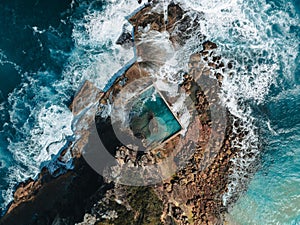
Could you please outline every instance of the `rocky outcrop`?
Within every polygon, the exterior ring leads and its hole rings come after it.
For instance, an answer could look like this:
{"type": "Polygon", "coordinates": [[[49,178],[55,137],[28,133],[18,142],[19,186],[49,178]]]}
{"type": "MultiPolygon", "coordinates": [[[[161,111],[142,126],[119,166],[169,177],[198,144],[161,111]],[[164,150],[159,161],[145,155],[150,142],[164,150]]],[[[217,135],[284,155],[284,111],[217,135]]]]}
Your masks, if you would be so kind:
{"type": "MultiPolygon", "coordinates": [[[[128,163],[141,168],[158,162],[169,155],[174,153],[174,166],[181,167],[176,162],[176,158],[189,160],[185,166],[177,171],[173,176],[152,188],[159,197],[162,209],[159,223],[166,224],[223,224],[223,214],[226,210],[222,203],[222,195],[227,190],[228,175],[230,171],[230,160],[234,155],[236,150],[231,149],[231,127],[222,121],[212,121],[211,107],[220,107],[221,102],[217,98],[217,87],[222,86],[222,76],[218,73],[211,72],[224,67],[220,56],[216,55],[214,51],[217,47],[215,43],[208,41],[203,41],[203,51],[194,54],[190,57],[189,70],[184,76],[184,80],[181,87],[190,97],[193,101],[198,114],[190,126],[190,130],[199,129],[200,133],[197,150],[189,157],[184,157],[181,151],[184,145],[182,137],[178,136],[171,140],[163,143],[160,147],[139,156],[133,149],[120,143],[112,149],[121,165],[128,163]],[[214,134],[215,144],[209,143],[214,134]],[[205,84],[202,88],[198,83],[205,84]],[[218,135],[218,130],[222,131],[218,135]]],[[[126,86],[143,76],[149,76],[146,72],[154,54],[164,63],[164,56],[158,49],[153,55],[153,48],[157,47],[154,42],[149,45],[144,45],[143,41],[148,32],[146,28],[160,33],[169,32],[170,40],[174,48],[184,44],[189,35],[172,37],[174,29],[178,31],[178,26],[184,26],[186,20],[191,25],[191,21],[178,5],[171,4],[168,8],[168,24],[163,15],[152,11],[151,7],[145,8],[129,20],[134,24],[138,55],[144,60],[134,65],[134,71],[144,71],[133,76],[129,70],[121,79],[126,79],[126,86]]],[[[122,195],[115,194],[113,199],[120,200],[130,213],[133,203],[124,197],[123,185],[118,185],[113,188],[115,193],[123,193],[122,195]]],[[[112,103],[121,89],[117,83],[100,99],[101,104],[112,103]]],[[[100,132],[106,122],[111,123],[109,119],[105,122],[99,118],[98,120],[100,132]]],[[[103,223],[115,223],[114,219],[102,219],[103,223]]],[[[229,116],[224,115],[223,119],[230,120],[229,116]]],[[[172,103],[171,99],[166,98],[167,102],[172,103]]],[[[136,224],[134,218],[130,224],[136,224]]],[[[128,189],[125,196],[131,193],[128,189]]],[[[136,198],[143,197],[136,194],[136,198]]],[[[157,62],[156,67],[161,66],[157,62]]],[[[151,66],[152,72],[155,67],[151,66]]]]}
{"type": "MultiPolygon", "coordinates": [[[[226,210],[222,203],[222,194],[226,191],[230,169],[230,160],[238,149],[231,149],[231,128],[225,120],[231,120],[229,115],[222,115],[222,110],[218,110],[219,116],[214,118],[213,111],[222,108],[221,103],[218,98],[218,87],[222,85],[222,75],[214,71],[225,67],[220,58],[215,52],[216,44],[206,40],[204,35],[192,33],[199,25],[202,15],[191,16],[178,5],[171,3],[168,7],[166,13],[160,11],[155,3],[144,8],[129,19],[134,28],[134,43],[136,48],[138,60],[118,78],[107,92],[103,93],[89,82],[85,83],[75,97],[70,107],[74,115],[75,138],[68,148],[62,154],[68,151],[72,154],[74,169],[54,178],[45,168],[41,173],[36,181],[30,180],[17,188],[14,196],[14,200],[4,217],[0,221],[0,225],[19,224],[41,224],[45,225],[74,224],[201,224],[223,224],[223,214],[226,210]],[[136,91],[136,86],[130,87],[134,82],[143,78],[147,79],[160,69],[172,54],[183,46],[191,38],[195,38],[203,44],[203,50],[190,56],[189,71],[178,71],[178,75],[183,81],[176,89],[190,100],[185,103],[187,110],[193,117],[185,128],[184,134],[179,133],[161,143],[154,148],[143,152],[137,151],[135,146],[129,143],[124,144],[117,139],[112,128],[112,120],[107,111],[111,104],[118,101],[118,94],[128,88],[128,93],[136,91]],[[90,137],[90,126],[95,120],[99,135],[110,152],[116,159],[119,166],[113,172],[113,177],[126,172],[127,167],[122,165],[129,165],[153,176],[153,170],[147,170],[153,165],[158,165],[155,179],[163,180],[150,186],[131,187],[120,183],[111,182],[107,177],[103,178],[89,167],[82,155],[90,137]],[[162,164],[166,158],[170,159],[167,164],[162,164]]],[[[128,33],[124,33],[116,42],[125,47],[132,44],[132,36],[128,33]]],[[[178,101],[175,97],[166,95],[167,89],[160,94],[170,107],[178,101]]],[[[140,182],[146,185],[150,176],[144,176],[140,182]]],[[[175,117],[182,117],[179,111],[175,117]]]]}
{"type": "Polygon", "coordinates": [[[82,219],[88,199],[103,183],[101,176],[91,169],[81,156],[82,150],[87,143],[89,134],[88,130],[89,124],[94,123],[94,116],[96,111],[98,99],[103,95],[93,84],[88,81],[86,81],[76,95],[70,107],[74,115],[76,121],[75,126],[75,138],[68,148],[61,152],[60,156],[57,160],[64,164],[64,155],[70,151],[74,159],[73,161],[74,167],[72,171],[68,171],[63,175],[56,177],[47,170],[48,169],[44,167],[36,180],[31,179],[19,185],[16,189],[13,202],[9,206],[5,216],[0,220],[0,224],[6,225],[13,224],[23,225],[34,224],[50,224],[55,223],[60,224],[58,221],[66,221],[62,224],[73,224],[82,219]]]}
{"type": "Polygon", "coordinates": [[[52,175],[45,171],[42,173],[37,181],[31,183],[30,191],[24,192],[21,199],[19,194],[22,190],[22,185],[16,190],[15,199],[9,210],[0,222],[1,225],[41,225],[64,224],[73,224],[82,220],[86,208],[90,206],[89,198],[104,184],[101,177],[85,163],[85,162],[82,158],[75,161],[74,170],[68,172],[56,178],[52,177],[52,175]],[[35,185],[41,183],[40,187],[35,185]]]}

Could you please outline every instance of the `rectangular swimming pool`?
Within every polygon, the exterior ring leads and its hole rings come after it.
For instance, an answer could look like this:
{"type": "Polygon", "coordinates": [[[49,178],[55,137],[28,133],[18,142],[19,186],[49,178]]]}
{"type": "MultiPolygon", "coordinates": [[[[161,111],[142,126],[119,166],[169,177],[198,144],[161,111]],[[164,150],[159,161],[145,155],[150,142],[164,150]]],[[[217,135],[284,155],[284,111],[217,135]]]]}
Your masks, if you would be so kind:
{"type": "Polygon", "coordinates": [[[142,140],[144,144],[147,148],[156,146],[165,141],[171,137],[179,132],[182,128],[176,117],[174,116],[167,103],[162,96],[156,89],[153,85],[143,91],[137,96],[130,100],[131,108],[129,112],[129,124],[134,136],[142,140]]]}

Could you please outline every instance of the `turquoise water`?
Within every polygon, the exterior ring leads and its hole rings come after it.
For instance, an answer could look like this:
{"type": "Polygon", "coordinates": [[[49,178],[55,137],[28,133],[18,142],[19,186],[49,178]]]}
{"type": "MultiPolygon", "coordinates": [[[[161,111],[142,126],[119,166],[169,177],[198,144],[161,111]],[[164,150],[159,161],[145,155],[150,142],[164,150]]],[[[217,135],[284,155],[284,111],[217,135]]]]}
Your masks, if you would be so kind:
{"type": "MultiPolygon", "coordinates": [[[[238,224],[300,224],[300,83],[294,83],[284,90],[281,90],[269,99],[264,107],[267,117],[270,121],[270,129],[264,135],[266,139],[266,145],[262,157],[262,164],[260,169],[254,177],[250,184],[249,188],[246,193],[242,195],[238,202],[230,212],[230,213],[238,224]]],[[[300,75],[298,72],[294,78],[300,75]]]]}
{"type": "Polygon", "coordinates": [[[148,147],[154,144],[158,144],[164,141],[181,130],[181,126],[161,96],[154,87],[150,87],[149,89],[141,93],[133,102],[130,113],[131,126],[134,127],[134,133],[144,136],[141,138],[146,140],[146,146],[148,147]]]}
{"type": "MultiPolygon", "coordinates": [[[[280,225],[287,224],[296,225],[300,224],[300,60],[299,53],[300,33],[299,26],[291,27],[290,32],[294,32],[294,38],[298,40],[298,44],[295,48],[297,51],[295,61],[292,61],[290,65],[294,68],[291,73],[285,73],[283,68],[275,78],[277,85],[272,86],[268,95],[264,98],[263,102],[253,109],[253,115],[257,118],[262,142],[260,163],[258,171],[251,180],[247,191],[241,195],[238,201],[230,211],[231,218],[238,224],[247,225],[277,224],[280,225]]],[[[271,1],[280,8],[286,6],[287,2],[277,1],[271,1]]],[[[293,2],[298,16],[300,15],[300,2],[293,2]]]]}

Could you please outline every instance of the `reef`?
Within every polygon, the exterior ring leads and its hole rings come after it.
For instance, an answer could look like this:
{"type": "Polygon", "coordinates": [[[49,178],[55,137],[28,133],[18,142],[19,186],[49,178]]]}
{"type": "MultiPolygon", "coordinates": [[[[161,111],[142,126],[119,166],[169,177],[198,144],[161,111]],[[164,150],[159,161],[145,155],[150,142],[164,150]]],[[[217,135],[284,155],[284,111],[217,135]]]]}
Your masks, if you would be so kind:
{"type": "Polygon", "coordinates": [[[63,162],[65,154],[71,153],[74,168],[54,177],[45,167],[36,180],[29,180],[16,188],[14,199],[0,223],[4,225],[15,224],[41,224],[45,225],[74,224],[82,225],[121,224],[223,224],[226,210],[221,198],[227,190],[228,179],[231,165],[230,161],[239,149],[231,149],[231,116],[223,107],[218,95],[219,89],[222,85],[222,74],[213,71],[226,67],[216,52],[217,44],[207,40],[205,35],[192,33],[201,22],[202,15],[191,16],[178,5],[171,2],[164,13],[158,2],[147,5],[129,19],[134,29],[133,36],[127,32],[122,34],[116,42],[126,48],[135,47],[137,58],[135,63],[114,81],[113,85],[104,93],[87,81],[76,95],[70,108],[77,119],[75,125],[76,137],[67,149],[63,151],[57,160],[63,162]],[[160,97],[173,114],[176,128],[169,132],[162,139],[152,138],[158,132],[168,128],[160,126],[173,124],[166,119],[161,119],[151,104],[146,111],[131,118],[128,123],[134,134],[129,136],[128,130],[124,129],[121,134],[128,137],[124,142],[120,141],[115,133],[114,127],[122,127],[123,116],[128,107],[136,107],[142,103],[131,99],[140,95],[151,84],[158,92],[160,97]],[[173,74],[180,84],[173,86],[177,92],[173,95],[168,93],[163,79],[153,79],[174,52],[183,47],[192,37],[197,39],[203,50],[190,55],[186,71],[182,69],[173,74]],[[103,177],[93,170],[83,157],[91,135],[91,125],[96,123],[97,132],[104,145],[116,160],[118,166],[103,170],[111,175],[103,177]],[[126,173],[133,168],[138,168],[140,173],[129,180],[135,185],[126,184],[126,173]],[[110,114],[112,105],[125,107],[118,108],[110,114]],[[164,42],[155,42],[159,36],[164,42]],[[122,104],[117,101],[125,101],[127,105],[122,104]],[[130,95],[123,99],[124,93],[130,95]],[[169,163],[163,164],[167,158],[169,163]],[[190,115],[187,122],[186,115],[190,115]],[[184,102],[180,97],[184,96],[184,102]],[[176,110],[178,103],[180,107],[176,110]]]}

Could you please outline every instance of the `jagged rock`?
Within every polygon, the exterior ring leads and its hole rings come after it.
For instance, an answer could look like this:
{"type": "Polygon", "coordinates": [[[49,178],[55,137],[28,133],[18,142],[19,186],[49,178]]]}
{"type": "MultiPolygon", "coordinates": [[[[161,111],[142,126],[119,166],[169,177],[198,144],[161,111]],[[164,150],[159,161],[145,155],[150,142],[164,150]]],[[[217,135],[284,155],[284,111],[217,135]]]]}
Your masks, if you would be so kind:
{"type": "Polygon", "coordinates": [[[102,92],[97,88],[89,81],[86,81],[82,86],[75,96],[70,106],[70,108],[72,112],[75,116],[77,115],[92,104],[93,103],[97,101],[97,99],[99,99],[102,94],[102,92]]]}
{"type": "Polygon", "coordinates": [[[202,44],[204,51],[206,50],[210,50],[218,48],[216,47],[218,46],[214,43],[210,41],[206,41],[202,44]]]}
{"type": "Polygon", "coordinates": [[[122,33],[116,42],[116,44],[121,45],[126,48],[129,48],[133,46],[133,38],[131,33],[127,31],[126,31],[122,33]]]}

